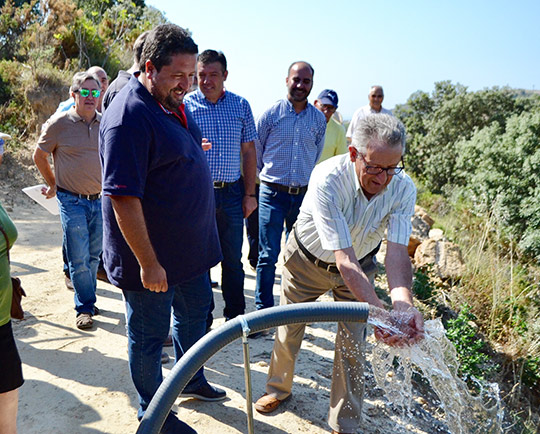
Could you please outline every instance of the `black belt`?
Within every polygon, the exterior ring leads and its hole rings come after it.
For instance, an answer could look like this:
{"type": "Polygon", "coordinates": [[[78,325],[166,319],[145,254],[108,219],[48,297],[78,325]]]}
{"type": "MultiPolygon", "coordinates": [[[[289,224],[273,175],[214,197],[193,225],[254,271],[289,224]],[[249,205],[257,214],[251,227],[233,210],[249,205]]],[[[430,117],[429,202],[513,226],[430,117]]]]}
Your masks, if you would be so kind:
{"type": "Polygon", "coordinates": [[[307,186],[297,187],[281,185],[282,184],[273,183],[264,181],[260,181],[264,184],[270,187],[279,191],[282,191],[292,195],[296,195],[303,194],[307,191],[307,186]]]}
{"type": "Polygon", "coordinates": [[[238,180],[231,182],[217,181],[213,181],[213,187],[216,189],[221,189],[235,184],[240,180],[238,180]]]}
{"type": "MultiPolygon", "coordinates": [[[[317,258],[307,250],[307,248],[301,243],[297,234],[296,226],[294,226],[293,230],[296,241],[300,249],[308,259],[311,262],[317,266],[324,269],[329,272],[335,274],[339,274],[339,271],[335,263],[327,263],[317,258]]],[[[381,243],[377,247],[361,259],[358,262],[364,273],[367,274],[375,273],[377,268],[375,262],[374,264],[373,258],[379,250],[381,243]]]]}
{"type": "Polygon", "coordinates": [[[309,260],[314,264],[319,267],[324,269],[329,272],[335,274],[339,274],[339,271],[335,263],[327,263],[317,258],[307,250],[307,248],[301,243],[297,234],[296,225],[293,230],[296,241],[300,249],[309,260]]]}
{"type": "Polygon", "coordinates": [[[75,193],[57,186],[57,188],[56,186],[57,191],[67,194],[78,197],[79,198],[94,201],[92,200],[97,200],[101,198],[101,193],[93,194],[88,195],[75,193]]]}

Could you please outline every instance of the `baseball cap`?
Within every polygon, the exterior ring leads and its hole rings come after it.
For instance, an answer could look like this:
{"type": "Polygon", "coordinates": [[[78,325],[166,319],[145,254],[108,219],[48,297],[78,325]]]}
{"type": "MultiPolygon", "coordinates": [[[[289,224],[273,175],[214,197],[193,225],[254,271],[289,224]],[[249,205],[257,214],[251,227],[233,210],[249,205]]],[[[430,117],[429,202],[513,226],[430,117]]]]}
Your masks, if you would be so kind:
{"type": "Polygon", "coordinates": [[[329,89],[324,89],[319,95],[317,99],[322,103],[320,104],[328,104],[334,106],[336,109],[338,106],[338,97],[337,93],[333,90],[329,89]]]}

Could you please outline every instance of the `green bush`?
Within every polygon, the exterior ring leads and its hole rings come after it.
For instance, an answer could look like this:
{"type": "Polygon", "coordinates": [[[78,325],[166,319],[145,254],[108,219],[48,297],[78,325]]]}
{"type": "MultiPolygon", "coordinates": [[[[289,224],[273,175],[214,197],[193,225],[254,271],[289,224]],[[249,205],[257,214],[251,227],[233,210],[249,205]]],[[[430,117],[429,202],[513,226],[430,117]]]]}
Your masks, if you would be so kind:
{"type": "Polygon", "coordinates": [[[483,352],[486,346],[485,342],[478,337],[477,329],[472,325],[476,318],[472,313],[470,306],[464,305],[456,318],[448,321],[446,326],[448,339],[453,343],[456,349],[460,363],[460,372],[467,377],[472,376],[479,380],[485,380],[498,368],[491,363],[488,355],[483,352]]]}

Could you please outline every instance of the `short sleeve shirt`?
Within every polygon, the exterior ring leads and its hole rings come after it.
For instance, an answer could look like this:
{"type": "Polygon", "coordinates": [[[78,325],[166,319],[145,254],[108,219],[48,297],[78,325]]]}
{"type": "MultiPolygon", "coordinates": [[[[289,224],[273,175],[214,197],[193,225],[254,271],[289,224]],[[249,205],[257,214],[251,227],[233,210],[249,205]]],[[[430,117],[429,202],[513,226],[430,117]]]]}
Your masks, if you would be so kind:
{"type": "Polygon", "coordinates": [[[241,174],[241,144],[254,141],[257,136],[251,108],[247,100],[231,92],[227,91],[214,103],[208,100],[201,91],[197,90],[186,96],[185,101],[186,106],[194,117],[203,134],[212,144],[212,148],[205,152],[212,176],[214,181],[233,182],[239,179],[241,174]]]}
{"type": "Polygon", "coordinates": [[[301,242],[314,256],[326,262],[335,263],[334,251],[352,247],[358,259],[362,258],[374,249],[383,238],[387,228],[387,240],[398,244],[407,245],[412,229],[411,219],[416,201],[416,189],[410,177],[403,172],[393,176],[392,180],[384,190],[367,201],[355,171],[354,163],[350,161],[349,155],[335,156],[316,166],[313,172],[306,195],[303,201],[297,221],[297,230],[301,242]]]}
{"type": "Polygon", "coordinates": [[[213,186],[206,158],[201,146],[201,133],[191,115],[186,111],[188,128],[184,127],[176,116],[165,111],[136,78],[132,77],[126,87],[118,94],[104,114],[100,135],[100,154],[103,168],[104,264],[112,283],[125,290],[143,290],[138,262],[120,231],[112,207],[110,196],[133,196],[140,199],[150,240],[159,261],[166,271],[169,285],[175,285],[191,279],[208,270],[222,259],[216,224],[213,186]]]}
{"type": "Polygon", "coordinates": [[[352,139],[354,132],[357,127],[360,120],[370,115],[375,114],[387,114],[392,115],[391,110],[386,109],[382,107],[380,112],[374,111],[369,104],[368,105],[361,107],[355,111],[353,115],[350,123],[347,130],[346,137],[352,139]]]}
{"type": "Polygon", "coordinates": [[[305,109],[297,114],[288,98],[279,101],[261,115],[257,122],[257,132],[260,139],[256,141],[257,159],[260,180],[287,186],[300,187],[307,185],[312,171],[323,150],[326,127],[326,120],[323,114],[312,105],[308,103],[305,109]]]}
{"type": "Polygon", "coordinates": [[[55,178],[57,186],[75,193],[84,194],[95,194],[101,192],[101,172],[98,148],[99,128],[102,115],[96,112],[96,117],[88,125],[78,114],[73,106],[68,111],[56,113],[44,124],[37,144],[39,148],[53,156],[55,178]]]}
{"type": "Polygon", "coordinates": [[[329,122],[327,124],[325,137],[324,148],[318,163],[320,163],[334,156],[343,154],[348,151],[347,141],[346,140],[344,127],[334,119],[330,118],[329,122]]]}

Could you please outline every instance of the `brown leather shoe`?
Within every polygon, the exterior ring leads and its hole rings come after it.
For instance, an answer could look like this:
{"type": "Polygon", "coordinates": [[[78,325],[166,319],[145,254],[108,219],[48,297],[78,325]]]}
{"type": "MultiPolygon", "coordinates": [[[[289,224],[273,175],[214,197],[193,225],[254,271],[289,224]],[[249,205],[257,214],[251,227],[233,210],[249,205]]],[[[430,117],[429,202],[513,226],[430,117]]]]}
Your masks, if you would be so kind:
{"type": "Polygon", "coordinates": [[[276,410],[280,406],[282,402],[286,401],[291,395],[282,400],[276,398],[265,393],[254,405],[255,409],[260,413],[270,413],[276,410]]]}

